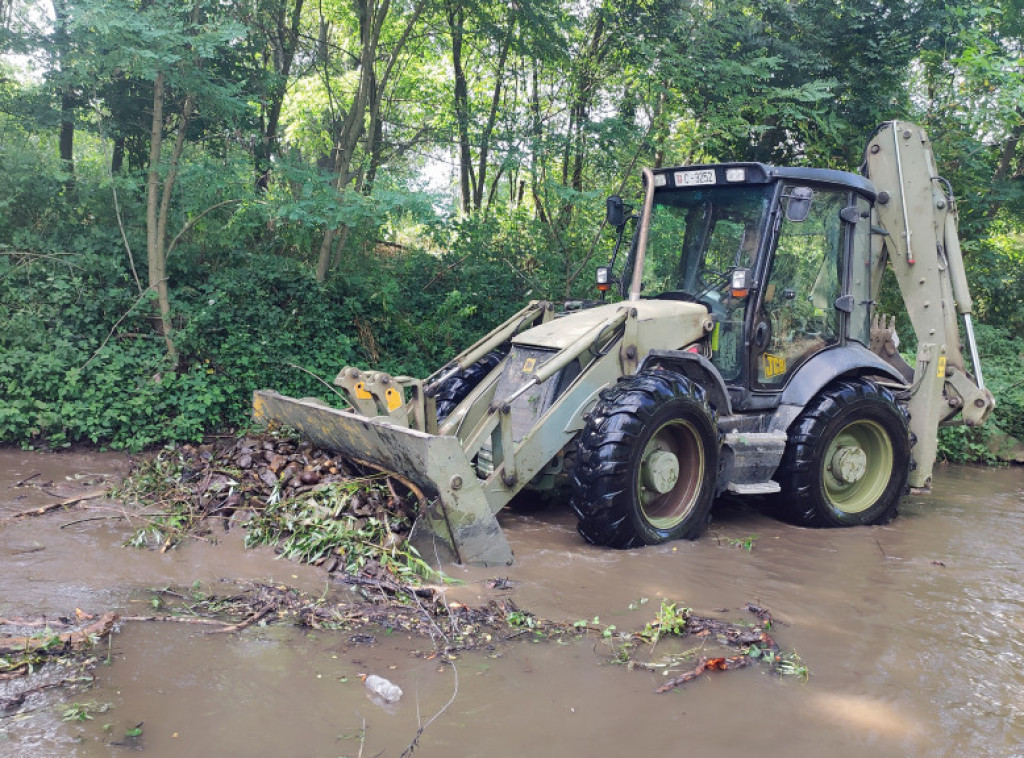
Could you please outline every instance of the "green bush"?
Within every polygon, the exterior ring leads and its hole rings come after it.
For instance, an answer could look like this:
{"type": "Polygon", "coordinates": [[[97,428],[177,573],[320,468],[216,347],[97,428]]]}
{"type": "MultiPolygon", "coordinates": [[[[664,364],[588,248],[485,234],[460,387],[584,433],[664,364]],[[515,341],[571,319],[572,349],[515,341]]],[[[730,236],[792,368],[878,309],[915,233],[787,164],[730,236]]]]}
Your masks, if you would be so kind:
{"type": "Polygon", "coordinates": [[[995,397],[996,407],[991,417],[984,426],[977,428],[962,426],[943,427],[939,433],[939,457],[953,462],[993,463],[996,459],[987,446],[993,428],[1020,439],[1024,439],[1024,382],[1021,378],[1024,373],[1024,351],[1018,338],[1008,330],[984,324],[978,324],[975,329],[982,363],[983,375],[987,386],[995,397]]]}
{"type": "Polygon", "coordinates": [[[176,372],[166,363],[163,339],[154,332],[149,299],[139,299],[119,239],[101,235],[91,225],[79,228],[74,243],[82,253],[0,255],[0,319],[7,325],[0,337],[0,442],[61,445],[83,440],[133,450],[173,440],[195,440],[204,433],[246,422],[254,388],[273,388],[289,395],[330,397],[331,391],[311,373],[329,382],[342,366],[350,364],[424,376],[519,308],[530,297],[542,295],[534,261],[539,252],[490,224],[465,228],[458,248],[439,256],[418,250],[350,252],[326,287],[316,283],[307,264],[282,255],[213,251],[204,246],[180,249],[170,261],[174,338],[181,358],[176,372]]]}
{"type": "Polygon", "coordinates": [[[937,459],[955,463],[969,463],[992,464],[997,462],[997,457],[989,450],[988,443],[991,432],[991,425],[987,424],[980,427],[971,428],[964,426],[943,427],[939,429],[937,459]]]}

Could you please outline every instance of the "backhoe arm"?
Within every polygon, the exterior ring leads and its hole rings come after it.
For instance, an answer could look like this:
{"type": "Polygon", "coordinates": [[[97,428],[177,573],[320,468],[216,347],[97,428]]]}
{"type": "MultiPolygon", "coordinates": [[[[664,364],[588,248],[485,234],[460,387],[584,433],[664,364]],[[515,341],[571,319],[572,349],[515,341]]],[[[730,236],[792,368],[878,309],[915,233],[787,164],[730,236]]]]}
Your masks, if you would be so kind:
{"type": "Polygon", "coordinates": [[[913,453],[918,467],[910,475],[911,487],[929,487],[936,454],[938,427],[961,414],[962,422],[971,427],[983,423],[994,407],[993,395],[984,387],[971,318],[972,305],[958,237],[955,203],[947,183],[939,176],[928,137],[922,128],[909,123],[894,121],[881,125],[867,147],[865,172],[879,191],[873,221],[872,298],[876,300],[886,262],[892,266],[919,344],[910,400],[911,429],[918,439],[913,453]],[[960,336],[958,315],[963,317],[972,361],[973,375],[966,366],[960,336]]]}

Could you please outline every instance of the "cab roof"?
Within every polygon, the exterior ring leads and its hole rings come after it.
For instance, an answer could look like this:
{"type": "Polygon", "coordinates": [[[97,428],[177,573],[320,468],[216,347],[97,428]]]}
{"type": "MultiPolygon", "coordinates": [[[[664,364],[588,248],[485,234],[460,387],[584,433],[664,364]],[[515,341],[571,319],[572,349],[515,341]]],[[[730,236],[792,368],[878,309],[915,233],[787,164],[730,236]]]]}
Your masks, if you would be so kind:
{"type": "Polygon", "coordinates": [[[839,170],[801,167],[779,167],[757,162],[734,162],[728,163],[694,165],[653,169],[656,189],[668,190],[715,186],[736,186],[746,184],[766,184],[781,180],[824,184],[851,189],[874,201],[877,192],[873,183],[861,175],[839,170]]]}

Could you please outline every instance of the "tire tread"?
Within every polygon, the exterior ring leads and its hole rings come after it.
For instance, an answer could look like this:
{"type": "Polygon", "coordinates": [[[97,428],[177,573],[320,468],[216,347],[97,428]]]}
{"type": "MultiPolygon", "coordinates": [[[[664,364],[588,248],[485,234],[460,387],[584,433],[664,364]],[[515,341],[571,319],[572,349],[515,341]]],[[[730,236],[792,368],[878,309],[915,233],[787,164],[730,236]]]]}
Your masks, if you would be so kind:
{"type": "MultiPolygon", "coordinates": [[[[816,395],[789,428],[787,446],[778,470],[777,478],[783,491],[776,499],[774,509],[779,516],[790,522],[816,528],[887,523],[896,515],[899,502],[908,490],[906,484],[911,465],[911,437],[908,427],[908,414],[889,390],[869,379],[844,379],[829,385],[816,395]],[[821,463],[817,456],[829,445],[828,430],[853,407],[864,407],[890,417],[901,430],[901,435],[889,436],[893,449],[895,486],[892,480],[875,505],[856,515],[844,520],[830,511],[823,495],[818,473],[821,463]]],[[[852,414],[849,421],[857,420],[852,414]]]]}
{"type": "Polygon", "coordinates": [[[714,474],[717,469],[718,431],[714,413],[707,403],[704,390],[686,378],[669,371],[651,371],[624,378],[615,385],[601,392],[598,404],[586,419],[586,425],[579,439],[576,461],[572,473],[572,509],[579,519],[578,530],[585,539],[594,544],[623,549],[639,546],[651,541],[638,532],[631,518],[632,494],[629,472],[631,459],[648,423],[665,403],[678,400],[690,403],[709,425],[708,434],[715,444],[705,453],[713,459],[706,467],[703,500],[690,518],[683,522],[670,538],[696,538],[703,532],[714,491],[714,474]]]}

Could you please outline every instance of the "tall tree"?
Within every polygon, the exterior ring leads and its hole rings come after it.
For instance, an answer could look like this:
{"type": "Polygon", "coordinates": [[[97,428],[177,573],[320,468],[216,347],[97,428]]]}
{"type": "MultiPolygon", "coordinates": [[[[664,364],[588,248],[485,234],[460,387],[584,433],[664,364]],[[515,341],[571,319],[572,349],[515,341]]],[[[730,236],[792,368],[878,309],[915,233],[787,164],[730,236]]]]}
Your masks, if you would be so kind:
{"type": "Polygon", "coordinates": [[[145,216],[149,291],[155,294],[157,321],[172,364],[177,364],[177,352],[173,337],[166,257],[169,213],[190,124],[197,113],[226,114],[242,107],[234,97],[234,87],[220,80],[213,62],[225,54],[227,46],[243,32],[241,26],[218,14],[219,5],[196,0],[187,5],[171,0],[155,1],[137,5],[129,0],[82,0],[71,16],[71,32],[91,42],[93,52],[92,70],[109,82],[121,78],[147,82],[152,86],[145,216]],[[164,149],[164,138],[169,129],[175,138],[169,151],[164,149]]]}
{"type": "MultiPolygon", "coordinates": [[[[332,187],[339,197],[357,179],[358,171],[356,160],[359,143],[366,130],[368,114],[380,113],[381,103],[391,83],[391,77],[417,24],[427,0],[416,0],[411,12],[397,23],[393,38],[387,40],[387,45],[382,44],[391,8],[391,0],[353,0],[358,41],[357,76],[355,91],[341,120],[333,148],[332,175],[332,187]]],[[[321,283],[326,280],[332,260],[331,252],[336,238],[347,227],[343,224],[329,224],[325,231],[317,257],[316,276],[321,283]]]]}
{"type": "Polygon", "coordinates": [[[240,8],[242,19],[252,31],[247,42],[254,65],[260,76],[263,90],[259,102],[260,133],[253,150],[257,186],[263,190],[267,189],[273,162],[278,157],[282,109],[292,76],[293,67],[303,41],[303,26],[304,0],[255,0],[251,8],[244,5],[240,8]]]}

